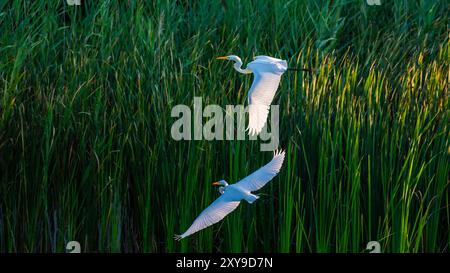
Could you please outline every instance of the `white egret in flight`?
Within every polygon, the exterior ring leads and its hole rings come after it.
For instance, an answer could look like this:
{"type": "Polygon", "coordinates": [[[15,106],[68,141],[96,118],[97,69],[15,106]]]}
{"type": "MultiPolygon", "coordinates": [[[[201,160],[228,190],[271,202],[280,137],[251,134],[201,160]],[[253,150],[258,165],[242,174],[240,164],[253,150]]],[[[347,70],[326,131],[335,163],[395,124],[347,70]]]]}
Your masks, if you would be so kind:
{"type": "Polygon", "coordinates": [[[248,99],[249,123],[248,127],[249,135],[256,135],[260,133],[266,122],[270,106],[280,82],[281,77],[286,70],[309,71],[308,69],[288,69],[287,61],[267,56],[256,56],[252,62],[248,63],[245,69],[241,68],[243,63],[239,56],[233,55],[215,58],[221,60],[230,60],[235,62],[233,66],[236,71],[245,74],[254,74],[254,79],[248,94],[248,99]]]}
{"type": "Polygon", "coordinates": [[[259,197],[251,192],[260,189],[274,177],[276,176],[282,166],[285,155],[285,151],[275,151],[273,159],[267,164],[235,184],[229,185],[225,180],[221,180],[218,182],[214,182],[213,185],[220,186],[219,189],[221,196],[208,206],[194,221],[187,231],[180,235],[175,235],[175,240],[180,240],[196,232],[212,225],[218,222],[238,207],[241,201],[244,200],[251,204],[256,201],[259,197]]]}

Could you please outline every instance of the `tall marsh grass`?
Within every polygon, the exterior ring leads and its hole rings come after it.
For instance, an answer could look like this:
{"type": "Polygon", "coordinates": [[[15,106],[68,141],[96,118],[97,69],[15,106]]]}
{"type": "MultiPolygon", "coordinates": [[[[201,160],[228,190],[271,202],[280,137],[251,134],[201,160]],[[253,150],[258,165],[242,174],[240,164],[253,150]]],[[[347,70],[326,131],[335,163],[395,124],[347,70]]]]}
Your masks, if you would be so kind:
{"type": "Polygon", "coordinates": [[[450,170],[449,18],[447,1],[418,0],[382,1],[382,6],[369,6],[363,1],[224,1],[84,1],[81,7],[70,7],[63,1],[34,1],[0,0],[0,252],[64,252],[67,241],[79,240],[83,251],[104,252],[363,252],[368,241],[379,241],[384,252],[449,252],[450,240],[449,174],[450,170]],[[260,141],[175,141],[170,137],[172,107],[179,104],[192,105],[194,96],[202,96],[204,104],[233,105],[245,103],[252,79],[234,72],[230,64],[214,61],[215,56],[238,54],[246,63],[255,55],[269,55],[286,59],[291,67],[311,67],[315,73],[286,73],[274,101],[280,105],[280,145],[288,152],[282,172],[262,191],[262,197],[253,205],[243,204],[222,222],[179,242],[173,241],[173,234],[183,232],[203,208],[219,195],[210,183],[221,178],[234,183],[271,159],[271,153],[259,151],[260,141]]]}

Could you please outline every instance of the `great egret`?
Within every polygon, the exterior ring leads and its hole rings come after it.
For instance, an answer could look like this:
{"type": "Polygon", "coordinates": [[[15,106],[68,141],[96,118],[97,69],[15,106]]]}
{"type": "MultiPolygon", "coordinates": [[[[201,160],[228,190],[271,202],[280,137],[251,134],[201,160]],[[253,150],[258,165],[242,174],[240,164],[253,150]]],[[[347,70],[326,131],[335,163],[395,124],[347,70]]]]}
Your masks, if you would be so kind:
{"type": "Polygon", "coordinates": [[[254,73],[254,79],[248,94],[249,127],[248,127],[249,135],[256,135],[260,133],[266,122],[270,106],[280,82],[282,74],[288,70],[305,71],[310,71],[307,69],[288,69],[287,61],[267,56],[256,56],[253,61],[249,63],[245,69],[242,69],[242,60],[237,55],[231,55],[215,58],[221,60],[229,60],[235,62],[233,66],[236,71],[245,74],[254,73]]]}
{"type": "Polygon", "coordinates": [[[276,176],[282,166],[285,155],[285,151],[275,151],[273,159],[267,164],[235,184],[229,185],[225,180],[221,180],[218,182],[214,182],[213,185],[220,186],[219,189],[221,196],[208,206],[194,221],[187,231],[180,235],[175,235],[175,240],[180,240],[196,232],[214,224],[220,221],[227,215],[237,208],[241,201],[244,200],[251,204],[256,201],[259,197],[251,192],[260,189],[274,177],[276,176]]]}

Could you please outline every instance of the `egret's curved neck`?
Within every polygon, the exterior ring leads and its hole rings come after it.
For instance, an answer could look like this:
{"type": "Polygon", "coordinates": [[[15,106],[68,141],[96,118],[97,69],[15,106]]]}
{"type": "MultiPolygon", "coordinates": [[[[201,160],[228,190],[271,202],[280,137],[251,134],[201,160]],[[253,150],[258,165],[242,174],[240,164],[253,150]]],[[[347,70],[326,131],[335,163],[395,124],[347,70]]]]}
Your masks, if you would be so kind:
{"type": "Polygon", "coordinates": [[[219,190],[218,188],[220,194],[223,194],[225,191],[225,189],[228,185],[228,183],[224,181],[221,183],[223,183],[221,187],[219,187],[219,190]]]}
{"type": "Polygon", "coordinates": [[[251,70],[247,68],[243,69],[241,68],[243,63],[242,62],[241,60],[236,60],[234,66],[233,64],[234,69],[240,73],[247,74],[253,73],[252,72],[251,70]]]}

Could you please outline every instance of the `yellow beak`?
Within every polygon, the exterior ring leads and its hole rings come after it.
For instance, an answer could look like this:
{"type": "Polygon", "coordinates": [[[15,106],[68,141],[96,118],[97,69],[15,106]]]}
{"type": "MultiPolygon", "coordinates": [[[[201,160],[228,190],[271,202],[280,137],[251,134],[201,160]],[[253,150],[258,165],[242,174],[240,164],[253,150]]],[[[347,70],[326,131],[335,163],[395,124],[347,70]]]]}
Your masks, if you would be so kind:
{"type": "Polygon", "coordinates": [[[218,57],[215,59],[220,60],[228,60],[228,57],[224,56],[219,56],[221,57],[218,57]]]}
{"type": "Polygon", "coordinates": [[[221,185],[220,184],[219,182],[213,182],[212,185],[217,186],[221,185]]]}

